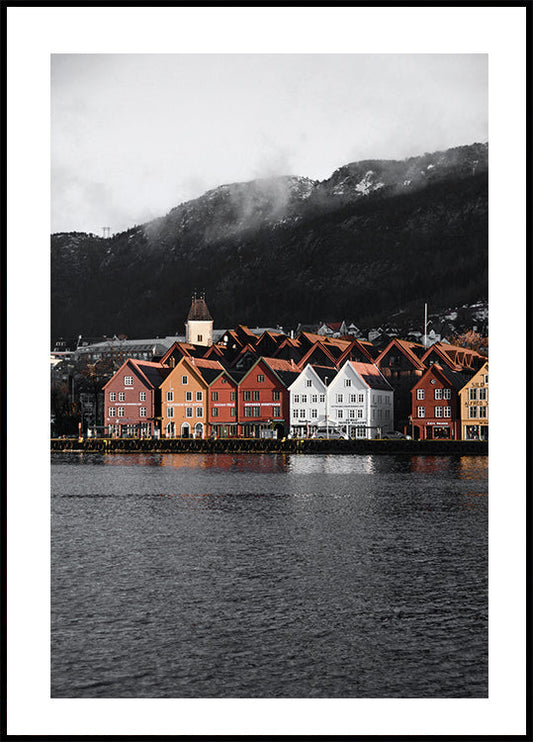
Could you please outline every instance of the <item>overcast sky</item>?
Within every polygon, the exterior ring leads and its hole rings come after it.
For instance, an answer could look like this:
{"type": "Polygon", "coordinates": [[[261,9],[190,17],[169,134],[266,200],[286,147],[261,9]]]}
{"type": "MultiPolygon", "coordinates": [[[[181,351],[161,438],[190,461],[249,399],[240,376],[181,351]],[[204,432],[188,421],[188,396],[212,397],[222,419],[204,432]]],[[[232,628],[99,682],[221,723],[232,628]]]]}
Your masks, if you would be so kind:
{"type": "Polygon", "coordinates": [[[163,215],[175,206],[221,184],[275,175],[299,175],[322,180],[343,164],[369,158],[399,159],[454,146],[488,141],[487,98],[487,55],[340,55],[322,54],[134,55],[52,55],[52,143],[52,231],[85,231],[100,234],[105,225],[114,233],[163,215]]]}

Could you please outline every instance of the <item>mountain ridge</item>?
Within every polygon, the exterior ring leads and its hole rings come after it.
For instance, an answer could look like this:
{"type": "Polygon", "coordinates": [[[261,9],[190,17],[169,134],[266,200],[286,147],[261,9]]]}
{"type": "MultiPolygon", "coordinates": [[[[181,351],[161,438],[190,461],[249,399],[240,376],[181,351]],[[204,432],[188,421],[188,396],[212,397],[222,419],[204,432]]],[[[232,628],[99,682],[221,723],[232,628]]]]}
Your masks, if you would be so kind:
{"type": "Polygon", "coordinates": [[[301,176],[283,176],[222,185],[175,207],[164,216],[104,239],[84,232],[52,234],[52,335],[68,335],[75,331],[96,335],[124,332],[130,336],[174,332],[185,314],[192,290],[203,287],[218,327],[241,322],[260,325],[287,322],[293,314],[294,323],[317,320],[317,312],[357,321],[361,315],[386,313],[424,297],[416,261],[426,262],[425,279],[444,304],[486,298],[488,188],[488,144],[475,144],[400,160],[368,160],[345,164],[321,182],[301,176]],[[467,274],[477,265],[479,276],[474,280],[467,274]]]}

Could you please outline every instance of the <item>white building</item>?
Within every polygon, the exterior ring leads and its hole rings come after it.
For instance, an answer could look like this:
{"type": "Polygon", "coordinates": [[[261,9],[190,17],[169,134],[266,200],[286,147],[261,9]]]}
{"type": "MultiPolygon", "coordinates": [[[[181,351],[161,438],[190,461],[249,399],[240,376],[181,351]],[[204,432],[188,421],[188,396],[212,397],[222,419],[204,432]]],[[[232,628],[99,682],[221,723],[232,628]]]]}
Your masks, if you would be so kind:
{"type": "Polygon", "coordinates": [[[327,388],[337,373],[336,369],[319,366],[313,366],[308,364],[288,388],[290,395],[290,431],[293,436],[302,437],[310,437],[317,428],[326,426],[327,404],[327,388]]]}
{"type": "Polygon", "coordinates": [[[392,388],[375,364],[351,361],[347,361],[338,372],[328,387],[327,393],[328,421],[330,425],[347,433],[350,437],[361,438],[375,438],[386,432],[392,431],[394,424],[394,393],[392,388]]]}

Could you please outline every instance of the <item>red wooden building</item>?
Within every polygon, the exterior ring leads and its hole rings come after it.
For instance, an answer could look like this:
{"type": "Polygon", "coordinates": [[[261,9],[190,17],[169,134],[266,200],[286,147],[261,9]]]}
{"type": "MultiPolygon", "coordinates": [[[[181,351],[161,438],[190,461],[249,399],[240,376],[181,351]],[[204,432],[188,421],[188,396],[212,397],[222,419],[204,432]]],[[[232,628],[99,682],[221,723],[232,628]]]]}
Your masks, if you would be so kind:
{"type": "Polygon", "coordinates": [[[459,440],[461,436],[461,412],[459,392],[468,381],[469,375],[464,373],[457,372],[434,363],[423,373],[420,379],[411,389],[412,405],[412,424],[413,438],[422,440],[447,438],[459,440]]]}
{"type": "Polygon", "coordinates": [[[103,387],[104,397],[104,424],[109,435],[115,437],[127,436],[132,437],[150,436],[154,434],[157,420],[161,414],[161,400],[159,387],[172,369],[160,363],[132,359],[128,359],[103,387]]]}
{"type": "Polygon", "coordinates": [[[238,385],[238,435],[245,437],[268,437],[274,431],[279,439],[287,433],[290,422],[290,395],[288,389],[289,385],[296,379],[300,372],[297,366],[292,362],[274,358],[259,358],[241,378],[238,385]]]}

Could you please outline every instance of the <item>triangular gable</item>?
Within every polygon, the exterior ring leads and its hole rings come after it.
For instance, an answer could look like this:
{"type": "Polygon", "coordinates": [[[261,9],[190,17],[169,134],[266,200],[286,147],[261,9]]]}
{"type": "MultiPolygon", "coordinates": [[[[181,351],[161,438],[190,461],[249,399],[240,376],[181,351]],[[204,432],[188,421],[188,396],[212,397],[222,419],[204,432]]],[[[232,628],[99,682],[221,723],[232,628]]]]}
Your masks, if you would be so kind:
{"type": "Polygon", "coordinates": [[[242,363],[246,356],[250,356],[253,358],[257,358],[258,356],[254,346],[247,343],[239,352],[232,362],[231,361],[230,367],[238,366],[242,363]]]}
{"type": "Polygon", "coordinates": [[[368,363],[352,361],[348,361],[349,365],[369,388],[386,391],[393,391],[392,387],[374,363],[368,363]]]}
{"type": "Polygon", "coordinates": [[[178,342],[174,342],[172,345],[162,357],[160,360],[160,363],[165,364],[169,364],[171,358],[174,358],[176,362],[182,358],[190,356],[190,352],[194,349],[193,345],[186,343],[178,342]]]}
{"type": "Polygon", "coordinates": [[[383,360],[391,351],[396,350],[400,352],[416,370],[423,370],[425,367],[419,358],[415,354],[412,346],[417,345],[408,341],[399,340],[395,338],[393,338],[374,361],[379,366],[383,360]]]}
{"type": "Polygon", "coordinates": [[[299,361],[298,366],[302,368],[309,363],[312,365],[329,365],[336,366],[336,360],[322,342],[316,341],[306,352],[299,361]]]}
{"type": "Polygon", "coordinates": [[[364,362],[374,363],[374,359],[365,347],[355,338],[344,351],[338,359],[339,366],[343,364],[346,360],[364,362]]]}
{"type": "Polygon", "coordinates": [[[455,359],[457,354],[452,351],[450,354],[437,343],[435,343],[426,351],[422,357],[421,361],[427,366],[433,363],[440,363],[444,364],[452,370],[459,371],[462,365],[456,363],[455,359]]]}

